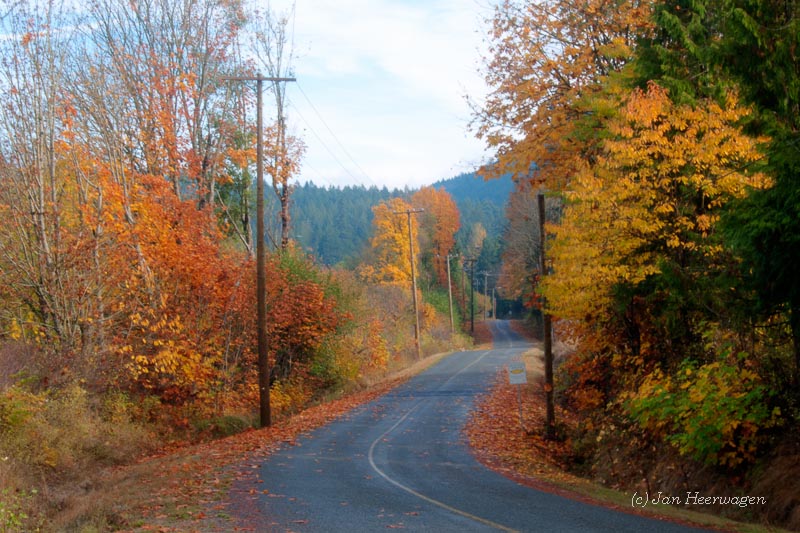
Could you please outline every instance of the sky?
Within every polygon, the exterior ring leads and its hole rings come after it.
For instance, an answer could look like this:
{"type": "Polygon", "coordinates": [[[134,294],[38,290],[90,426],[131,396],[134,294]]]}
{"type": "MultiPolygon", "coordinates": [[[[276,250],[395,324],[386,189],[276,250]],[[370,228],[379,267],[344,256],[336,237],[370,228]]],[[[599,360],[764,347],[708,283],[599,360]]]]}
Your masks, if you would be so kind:
{"type": "Polygon", "coordinates": [[[466,96],[480,103],[486,90],[479,72],[492,0],[270,0],[274,12],[287,13],[294,3],[294,74],[298,81],[287,85],[289,132],[300,136],[307,146],[298,182],[312,181],[319,186],[357,185],[412,189],[476,169],[488,156],[484,145],[468,128],[472,113],[466,96]]]}

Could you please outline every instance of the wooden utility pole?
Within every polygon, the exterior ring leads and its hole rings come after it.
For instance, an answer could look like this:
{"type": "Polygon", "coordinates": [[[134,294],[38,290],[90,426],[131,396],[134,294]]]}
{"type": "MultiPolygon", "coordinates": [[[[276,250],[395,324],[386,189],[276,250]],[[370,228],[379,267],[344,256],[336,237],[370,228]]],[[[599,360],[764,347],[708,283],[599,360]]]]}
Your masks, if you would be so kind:
{"type": "Polygon", "coordinates": [[[449,309],[451,330],[451,334],[455,332],[454,323],[453,304],[452,293],[451,274],[450,259],[455,256],[448,254],[447,257],[447,267],[448,287],[449,309]]]}
{"type": "Polygon", "coordinates": [[[418,308],[417,291],[416,279],[415,275],[414,254],[411,215],[415,213],[419,213],[424,211],[424,209],[418,208],[411,208],[404,211],[397,211],[393,214],[406,214],[408,222],[408,230],[411,270],[412,286],[412,294],[415,322],[415,346],[417,359],[421,359],[420,336],[420,328],[418,308]]]}
{"type": "MultiPolygon", "coordinates": [[[[554,389],[553,384],[553,364],[552,339],[551,316],[546,310],[546,302],[542,296],[543,331],[545,374],[546,416],[546,439],[555,439],[554,389]]],[[[539,192],[537,196],[539,227],[540,255],[539,254],[540,277],[540,284],[543,279],[546,272],[545,247],[545,198],[543,193],[539,192]]]]}
{"type": "Polygon", "coordinates": [[[268,346],[266,312],[266,253],[264,211],[263,140],[263,125],[262,94],[264,81],[276,82],[293,82],[296,78],[267,77],[257,74],[253,76],[239,76],[222,78],[231,81],[257,81],[257,175],[256,194],[257,226],[256,230],[257,282],[256,286],[258,369],[260,426],[266,427],[271,425],[270,391],[270,371],[268,355],[268,346]]]}
{"type": "Polygon", "coordinates": [[[471,285],[470,306],[470,322],[471,324],[470,329],[471,333],[474,333],[474,274],[475,264],[478,259],[470,258],[469,259],[465,259],[465,263],[470,263],[470,281],[471,285]]]}
{"type": "Polygon", "coordinates": [[[488,282],[489,272],[484,270],[484,291],[483,314],[483,320],[486,321],[488,317],[487,314],[488,287],[488,282]]]}

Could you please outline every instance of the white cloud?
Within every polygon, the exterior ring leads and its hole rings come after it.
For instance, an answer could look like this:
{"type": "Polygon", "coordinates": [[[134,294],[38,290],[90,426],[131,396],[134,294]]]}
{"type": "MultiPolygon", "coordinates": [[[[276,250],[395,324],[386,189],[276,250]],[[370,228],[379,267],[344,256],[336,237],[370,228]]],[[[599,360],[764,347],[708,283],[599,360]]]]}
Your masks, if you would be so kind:
{"type": "MultiPolygon", "coordinates": [[[[479,49],[482,37],[481,21],[489,9],[473,0],[295,0],[295,70],[300,88],[288,88],[292,107],[288,114],[296,130],[302,132],[308,147],[302,178],[325,184],[361,183],[392,187],[417,186],[472,169],[483,156],[483,146],[465,130],[471,115],[465,100],[465,94],[480,98],[484,90],[478,71],[479,49]],[[363,177],[359,167],[370,177],[363,177]]],[[[283,11],[293,2],[272,0],[273,10],[283,11]]]]}

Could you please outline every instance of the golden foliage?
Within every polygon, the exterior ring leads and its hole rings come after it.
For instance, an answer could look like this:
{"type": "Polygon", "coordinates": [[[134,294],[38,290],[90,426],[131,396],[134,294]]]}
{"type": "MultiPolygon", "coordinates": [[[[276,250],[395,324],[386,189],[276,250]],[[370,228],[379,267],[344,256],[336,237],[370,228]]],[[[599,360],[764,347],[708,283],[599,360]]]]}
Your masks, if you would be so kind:
{"type": "MultiPolygon", "coordinates": [[[[410,245],[408,223],[405,212],[412,207],[401,198],[394,198],[373,208],[374,217],[373,222],[374,233],[371,240],[372,256],[368,262],[360,267],[361,278],[370,283],[399,285],[410,289],[411,281],[410,245]]],[[[411,234],[417,252],[419,249],[417,225],[412,219],[411,234]]]]}
{"type": "Polygon", "coordinates": [[[555,272],[544,280],[543,290],[554,313],[562,318],[583,319],[597,315],[610,305],[613,287],[622,284],[635,285],[658,271],[661,258],[690,253],[699,255],[712,264],[721,256],[722,248],[714,233],[720,209],[729,199],[742,196],[748,188],[766,186],[769,182],[762,174],[747,172],[748,166],[761,157],[755,140],[743,135],[736,123],[749,112],[731,92],[723,105],[707,100],[694,107],[674,104],[663,89],[652,82],[646,90],[636,90],[624,101],[619,113],[608,125],[613,137],[605,142],[604,150],[594,166],[584,165],[566,192],[567,204],[561,224],[550,229],[556,236],[550,251],[555,272]]]}
{"type": "Polygon", "coordinates": [[[603,77],[620,70],[632,56],[635,40],[650,31],[650,3],[632,0],[611,3],[600,0],[582,0],[575,2],[505,0],[496,8],[492,22],[489,56],[485,69],[485,79],[492,90],[474,123],[478,136],[496,151],[496,163],[483,170],[489,177],[509,172],[520,178],[530,178],[534,168],[538,169],[537,178],[559,188],[571,176],[579,162],[583,144],[573,136],[575,121],[584,114],[579,102],[597,92],[603,77]]]}

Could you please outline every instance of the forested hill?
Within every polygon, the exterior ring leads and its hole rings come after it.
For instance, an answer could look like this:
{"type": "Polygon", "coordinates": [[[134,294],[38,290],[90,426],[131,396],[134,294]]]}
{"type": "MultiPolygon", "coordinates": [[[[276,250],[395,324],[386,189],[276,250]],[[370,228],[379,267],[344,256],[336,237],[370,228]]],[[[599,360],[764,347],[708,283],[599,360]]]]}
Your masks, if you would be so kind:
{"type": "MultiPolygon", "coordinates": [[[[332,265],[355,259],[367,244],[372,232],[372,207],[390,198],[410,196],[414,191],[360,186],[348,186],[343,188],[321,187],[311,183],[297,186],[292,197],[293,237],[301,247],[315,255],[321,263],[332,265]]],[[[432,185],[437,189],[443,188],[451,194],[461,213],[462,228],[457,238],[462,246],[469,241],[470,233],[476,224],[481,224],[487,231],[486,252],[495,257],[497,253],[504,223],[504,207],[514,183],[508,178],[486,181],[471,173],[440,181],[432,185]]]]}
{"type": "Polygon", "coordinates": [[[438,181],[432,185],[436,189],[443,188],[452,195],[455,201],[460,205],[465,202],[475,202],[480,203],[485,201],[495,205],[504,206],[508,198],[515,185],[509,176],[497,179],[485,180],[474,173],[464,173],[452,178],[438,181]]]}

